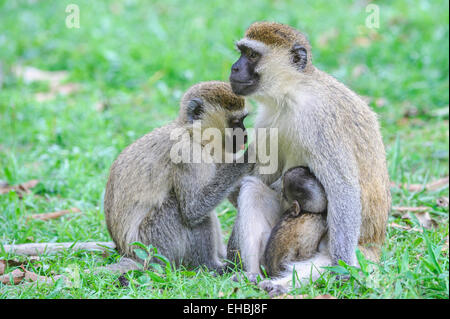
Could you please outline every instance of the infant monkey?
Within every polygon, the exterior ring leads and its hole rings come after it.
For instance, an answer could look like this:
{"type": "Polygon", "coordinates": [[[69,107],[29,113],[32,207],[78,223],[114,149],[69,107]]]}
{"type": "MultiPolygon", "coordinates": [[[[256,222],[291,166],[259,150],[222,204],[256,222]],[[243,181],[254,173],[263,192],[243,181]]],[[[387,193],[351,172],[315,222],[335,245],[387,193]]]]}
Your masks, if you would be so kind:
{"type": "Polygon", "coordinates": [[[263,263],[269,276],[278,276],[283,269],[284,265],[289,262],[305,260],[313,256],[318,250],[319,243],[327,230],[326,220],[327,198],[323,187],[307,167],[297,166],[286,171],[282,178],[282,192],[284,205],[289,207],[285,211],[281,219],[278,223],[272,230],[264,254],[263,263]]]}

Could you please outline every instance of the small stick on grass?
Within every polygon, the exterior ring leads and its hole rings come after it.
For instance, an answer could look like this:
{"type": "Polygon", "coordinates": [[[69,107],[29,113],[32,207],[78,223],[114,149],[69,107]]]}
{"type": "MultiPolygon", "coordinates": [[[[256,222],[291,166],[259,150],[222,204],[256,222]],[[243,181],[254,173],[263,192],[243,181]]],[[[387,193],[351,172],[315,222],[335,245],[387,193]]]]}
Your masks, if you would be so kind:
{"type": "Polygon", "coordinates": [[[35,214],[28,217],[26,218],[29,219],[34,219],[45,220],[54,219],[70,213],[77,213],[81,212],[79,208],[74,207],[67,210],[63,210],[55,212],[39,214],[35,214]]]}
{"type": "Polygon", "coordinates": [[[27,244],[7,245],[3,245],[6,253],[10,253],[18,255],[40,255],[46,253],[52,253],[68,249],[76,250],[102,251],[106,251],[116,248],[115,244],[112,242],[81,242],[79,243],[68,242],[64,243],[31,243],[27,244]]]}

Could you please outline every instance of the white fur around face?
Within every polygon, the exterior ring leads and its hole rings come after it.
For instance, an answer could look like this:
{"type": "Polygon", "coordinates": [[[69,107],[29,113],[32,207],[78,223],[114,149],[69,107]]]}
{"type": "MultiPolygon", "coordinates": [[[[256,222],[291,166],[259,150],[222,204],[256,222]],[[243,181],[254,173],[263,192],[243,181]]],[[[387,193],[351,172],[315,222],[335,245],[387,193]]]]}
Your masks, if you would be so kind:
{"type": "Polygon", "coordinates": [[[268,46],[263,43],[259,41],[246,38],[244,38],[236,42],[236,46],[243,45],[253,49],[255,51],[256,51],[262,55],[267,54],[270,50],[268,46]]]}

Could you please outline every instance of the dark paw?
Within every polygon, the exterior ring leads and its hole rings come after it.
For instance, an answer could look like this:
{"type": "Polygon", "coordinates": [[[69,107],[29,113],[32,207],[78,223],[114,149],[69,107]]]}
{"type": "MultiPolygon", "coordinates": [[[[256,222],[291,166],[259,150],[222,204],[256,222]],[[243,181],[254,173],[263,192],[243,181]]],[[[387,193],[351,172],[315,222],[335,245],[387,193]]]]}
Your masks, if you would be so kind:
{"type": "Polygon", "coordinates": [[[125,274],[122,274],[122,275],[118,277],[116,286],[121,287],[128,287],[129,285],[129,281],[125,276],[125,274]]]}
{"type": "Polygon", "coordinates": [[[281,285],[275,284],[271,281],[269,280],[265,280],[261,282],[258,285],[259,288],[264,290],[268,293],[271,298],[287,293],[287,289],[281,285]]]}
{"type": "Polygon", "coordinates": [[[215,277],[224,275],[228,270],[228,267],[226,266],[218,266],[210,268],[210,272],[211,271],[213,276],[215,277]]]}
{"type": "Polygon", "coordinates": [[[255,273],[246,272],[244,273],[235,273],[230,279],[236,282],[249,282],[253,284],[257,284],[259,279],[260,280],[262,279],[260,275],[255,273]]]}

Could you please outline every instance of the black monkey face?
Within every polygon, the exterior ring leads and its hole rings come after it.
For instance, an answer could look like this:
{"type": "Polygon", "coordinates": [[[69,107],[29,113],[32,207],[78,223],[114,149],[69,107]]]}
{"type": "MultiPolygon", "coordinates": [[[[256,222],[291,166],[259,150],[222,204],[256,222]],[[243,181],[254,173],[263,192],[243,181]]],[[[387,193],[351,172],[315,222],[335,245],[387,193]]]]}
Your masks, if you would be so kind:
{"type": "Polygon", "coordinates": [[[238,45],[238,49],[240,50],[241,54],[240,58],[232,65],[231,69],[231,73],[229,79],[233,92],[238,95],[248,95],[256,91],[259,84],[259,75],[254,71],[257,65],[261,58],[261,54],[253,49],[241,44],[242,45],[238,45]]]}

